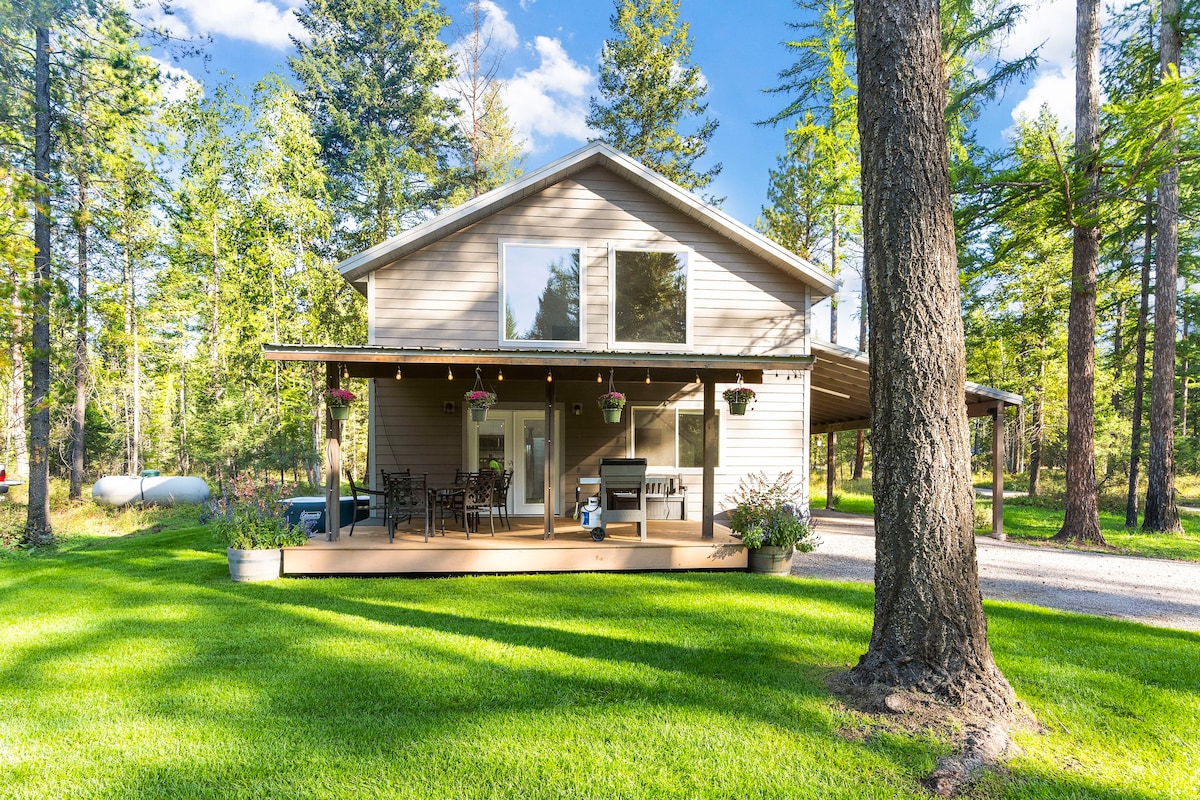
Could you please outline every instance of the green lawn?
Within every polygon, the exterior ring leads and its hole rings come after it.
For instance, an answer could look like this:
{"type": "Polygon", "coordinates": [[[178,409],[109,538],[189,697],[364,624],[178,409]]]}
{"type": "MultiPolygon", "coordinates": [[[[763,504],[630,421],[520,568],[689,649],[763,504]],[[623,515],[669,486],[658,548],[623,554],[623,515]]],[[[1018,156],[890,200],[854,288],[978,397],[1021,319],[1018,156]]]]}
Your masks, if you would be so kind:
{"type": "MultiPolygon", "coordinates": [[[[437,580],[367,579],[283,580],[270,584],[234,585],[208,530],[191,528],[77,543],[73,550],[0,560],[0,797],[43,798],[391,797],[408,798],[924,798],[917,781],[946,749],[933,739],[876,731],[830,699],[822,680],[857,659],[870,636],[871,587],[734,573],[483,577],[437,580]]],[[[1200,789],[1200,636],[1007,604],[987,604],[997,660],[1046,730],[1018,734],[1022,753],[968,796],[984,798],[1190,798],[1200,789]]]]}

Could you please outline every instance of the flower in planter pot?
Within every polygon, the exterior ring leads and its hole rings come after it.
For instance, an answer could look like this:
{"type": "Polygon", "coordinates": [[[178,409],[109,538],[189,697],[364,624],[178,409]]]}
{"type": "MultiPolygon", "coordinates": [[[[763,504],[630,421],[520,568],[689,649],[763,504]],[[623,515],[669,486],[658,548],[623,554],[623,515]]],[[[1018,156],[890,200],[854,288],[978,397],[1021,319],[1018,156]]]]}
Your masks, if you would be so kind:
{"type": "Polygon", "coordinates": [[[497,401],[497,394],[485,390],[475,389],[464,393],[464,401],[471,409],[488,409],[495,405],[497,401]]]}
{"type": "Polygon", "coordinates": [[[623,393],[615,391],[610,391],[599,396],[598,401],[598,405],[602,410],[609,409],[622,409],[626,403],[626,397],[623,393]]]}
{"type": "Polygon", "coordinates": [[[737,492],[726,500],[735,505],[730,514],[730,528],[750,552],[751,570],[784,574],[789,571],[794,551],[811,552],[820,542],[814,531],[815,525],[806,508],[800,504],[799,498],[803,497],[803,488],[790,472],[783,473],[771,480],[762,472],[750,474],[740,482],[737,492]]]}
{"type": "Polygon", "coordinates": [[[755,392],[739,382],[735,387],[727,389],[723,392],[723,398],[729,405],[731,415],[745,415],[747,404],[751,401],[755,399],[755,392]]]}
{"type": "Polygon", "coordinates": [[[339,389],[329,389],[324,394],[325,403],[330,407],[347,407],[358,398],[349,390],[339,389]]]}
{"type": "Polygon", "coordinates": [[[356,395],[347,390],[341,389],[329,389],[324,394],[325,403],[330,412],[332,419],[342,421],[349,418],[349,408],[351,403],[357,399],[356,395]]]}
{"type": "Polygon", "coordinates": [[[624,394],[616,391],[609,391],[599,396],[597,403],[603,414],[606,423],[619,423],[621,420],[622,410],[626,402],[626,398],[624,394]]]}
{"type": "Polygon", "coordinates": [[[302,526],[289,524],[286,516],[287,508],[280,500],[294,489],[269,481],[263,485],[255,485],[253,478],[247,474],[234,479],[231,497],[228,492],[222,497],[209,503],[206,517],[214,522],[218,538],[226,545],[231,577],[237,582],[267,580],[279,577],[281,569],[282,548],[306,544],[307,536],[302,526]]]}

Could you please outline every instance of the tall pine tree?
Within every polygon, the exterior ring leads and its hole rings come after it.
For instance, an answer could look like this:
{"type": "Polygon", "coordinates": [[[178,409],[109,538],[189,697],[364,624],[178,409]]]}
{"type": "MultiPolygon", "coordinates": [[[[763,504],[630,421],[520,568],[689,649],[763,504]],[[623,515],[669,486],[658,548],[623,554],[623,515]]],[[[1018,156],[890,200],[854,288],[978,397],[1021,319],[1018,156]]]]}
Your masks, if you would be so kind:
{"type": "Polygon", "coordinates": [[[609,19],[615,36],[604,43],[599,83],[600,96],[591,98],[587,124],[601,133],[600,139],[638,160],[689,191],[703,189],[721,172],[720,163],[701,173],[695,165],[704,157],[718,121],[706,115],[707,103],[702,102],[707,92],[699,67],[690,63],[692,44],[689,23],[680,22],[678,0],[616,0],[616,14],[609,19]],[[699,127],[690,134],[680,129],[696,117],[699,127]]]}

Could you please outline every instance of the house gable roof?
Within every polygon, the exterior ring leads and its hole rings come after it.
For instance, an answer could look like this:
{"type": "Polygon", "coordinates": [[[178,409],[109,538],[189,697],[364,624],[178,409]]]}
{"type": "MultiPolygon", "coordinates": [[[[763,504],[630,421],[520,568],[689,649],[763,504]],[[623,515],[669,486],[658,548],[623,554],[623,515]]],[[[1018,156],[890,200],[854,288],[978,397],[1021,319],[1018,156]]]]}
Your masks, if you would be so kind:
{"type": "Polygon", "coordinates": [[[562,158],[478,197],[340,262],[336,267],[348,281],[359,285],[373,272],[593,166],[603,167],[690,218],[720,234],[783,272],[810,286],[813,303],[832,294],[837,289],[835,280],[820,269],[716,208],[704,202],[635,160],[602,142],[593,142],[562,158]]]}

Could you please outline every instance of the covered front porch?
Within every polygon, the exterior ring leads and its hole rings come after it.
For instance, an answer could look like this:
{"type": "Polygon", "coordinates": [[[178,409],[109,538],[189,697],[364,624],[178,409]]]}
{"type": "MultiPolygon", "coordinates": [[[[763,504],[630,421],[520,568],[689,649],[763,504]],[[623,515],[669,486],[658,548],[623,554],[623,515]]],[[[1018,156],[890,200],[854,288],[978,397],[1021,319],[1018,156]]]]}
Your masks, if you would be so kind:
{"type": "Polygon", "coordinates": [[[589,532],[571,517],[556,517],[554,539],[545,538],[542,518],[513,517],[511,530],[499,525],[493,538],[485,515],[480,530],[472,533],[469,542],[462,528],[449,524],[444,535],[431,535],[427,543],[420,523],[400,525],[391,544],[384,526],[369,522],[356,525],[352,535],[346,526],[332,542],[321,535],[302,547],[284,549],[283,571],[285,575],[433,575],[593,571],[742,570],[748,565],[745,547],[723,525],[716,524],[712,538],[702,538],[700,522],[681,520],[650,520],[648,540],[641,542],[632,525],[612,525],[604,541],[594,542],[589,532]]]}

